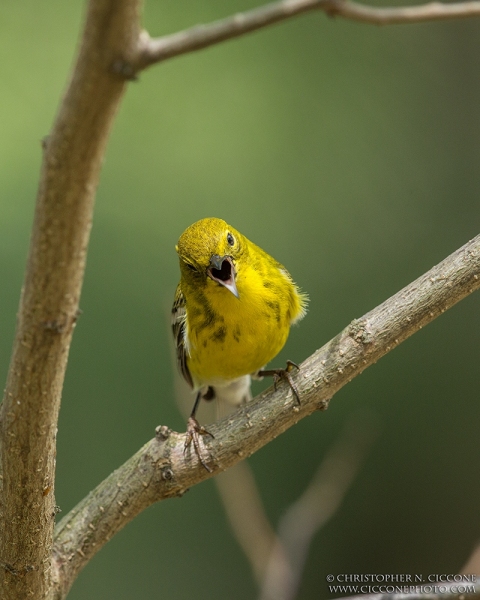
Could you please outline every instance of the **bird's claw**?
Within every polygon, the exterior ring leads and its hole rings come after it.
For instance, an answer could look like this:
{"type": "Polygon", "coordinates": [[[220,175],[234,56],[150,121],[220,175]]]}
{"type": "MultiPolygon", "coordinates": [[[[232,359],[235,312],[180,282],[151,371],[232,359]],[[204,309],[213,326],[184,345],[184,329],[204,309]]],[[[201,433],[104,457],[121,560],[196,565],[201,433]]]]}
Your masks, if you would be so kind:
{"type": "Polygon", "coordinates": [[[215,437],[202,426],[198,422],[193,416],[188,418],[186,436],[184,447],[184,453],[186,453],[192,443],[196,454],[201,464],[209,473],[213,472],[211,468],[206,463],[202,455],[202,449],[200,445],[200,436],[207,435],[213,438],[215,437]]]}
{"type": "Polygon", "coordinates": [[[275,390],[277,389],[277,384],[279,380],[284,379],[287,381],[299,405],[301,404],[299,391],[297,387],[290,374],[293,368],[300,370],[300,366],[290,360],[287,360],[286,368],[282,369],[262,370],[258,372],[258,376],[272,376],[275,390]]]}

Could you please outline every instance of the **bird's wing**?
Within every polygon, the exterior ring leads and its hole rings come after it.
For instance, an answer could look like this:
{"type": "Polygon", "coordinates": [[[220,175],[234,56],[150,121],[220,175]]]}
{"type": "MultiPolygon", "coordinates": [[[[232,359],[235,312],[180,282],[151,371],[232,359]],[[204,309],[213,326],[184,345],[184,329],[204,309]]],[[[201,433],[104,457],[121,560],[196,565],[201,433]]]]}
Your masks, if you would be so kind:
{"type": "Polygon", "coordinates": [[[193,388],[193,383],[191,375],[187,365],[186,332],[186,314],[185,299],[181,289],[180,283],[177,287],[172,308],[172,329],[176,347],[177,364],[181,373],[189,385],[193,388]]]}

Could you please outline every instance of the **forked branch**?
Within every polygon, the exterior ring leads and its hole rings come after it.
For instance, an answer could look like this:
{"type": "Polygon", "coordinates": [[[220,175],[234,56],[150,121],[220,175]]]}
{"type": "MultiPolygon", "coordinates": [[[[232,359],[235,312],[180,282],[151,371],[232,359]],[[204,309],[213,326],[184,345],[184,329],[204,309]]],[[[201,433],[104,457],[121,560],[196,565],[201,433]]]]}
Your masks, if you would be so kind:
{"type": "Polygon", "coordinates": [[[480,1],[473,1],[444,4],[439,2],[432,2],[416,6],[398,7],[373,7],[348,0],[281,0],[204,25],[198,25],[176,33],[156,38],[150,38],[147,32],[143,32],[138,55],[133,66],[137,71],[156,63],[184,54],[202,49],[243,35],[304,13],[314,11],[321,11],[330,16],[338,16],[349,20],[378,25],[415,23],[424,21],[445,20],[480,16],[480,1]]]}

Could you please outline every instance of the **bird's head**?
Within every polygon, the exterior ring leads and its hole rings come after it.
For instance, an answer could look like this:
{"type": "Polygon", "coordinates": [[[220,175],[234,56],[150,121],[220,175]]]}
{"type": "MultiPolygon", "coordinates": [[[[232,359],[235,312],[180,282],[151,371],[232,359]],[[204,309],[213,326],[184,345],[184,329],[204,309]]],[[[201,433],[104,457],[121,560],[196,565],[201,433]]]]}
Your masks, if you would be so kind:
{"type": "Polygon", "coordinates": [[[205,218],[193,224],[185,230],[179,239],[176,249],[180,259],[180,266],[183,278],[193,285],[203,286],[216,284],[222,286],[239,298],[236,282],[237,272],[236,262],[246,248],[243,242],[243,236],[221,219],[215,218],[205,218]]]}

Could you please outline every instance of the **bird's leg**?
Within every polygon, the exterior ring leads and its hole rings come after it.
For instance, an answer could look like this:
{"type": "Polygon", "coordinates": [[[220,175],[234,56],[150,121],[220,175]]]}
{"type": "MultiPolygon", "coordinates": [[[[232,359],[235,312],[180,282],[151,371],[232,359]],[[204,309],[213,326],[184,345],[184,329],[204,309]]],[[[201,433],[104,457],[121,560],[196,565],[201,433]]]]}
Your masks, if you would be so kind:
{"type": "Polygon", "coordinates": [[[297,387],[290,374],[293,368],[300,369],[300,367],[295,363],[293,361],[287,360],[287,365],[285,369],[281,369],[261,370],[256,374],[260,377],[267,376],[272,376],[274,384],[275,390],[279,379],[285,379],[288,383],[296,399],[298,404],[301,404],[299,392],[297,387]]]}
{"type": "Polygon", "coordinates": [[[184,454],[193,442],[195,452],[201,464],[210,474],[213,470],[207,465],[202,455],[202,450],[200,446],[199,437],[201,435],[208,435],[213,438],[214,436],[199,424],[195,416],[198,406],[202,397],[202,393],[200,390],[197,394],[193,408],[187,423],[186,439],[184,446],[184,454]]]}

